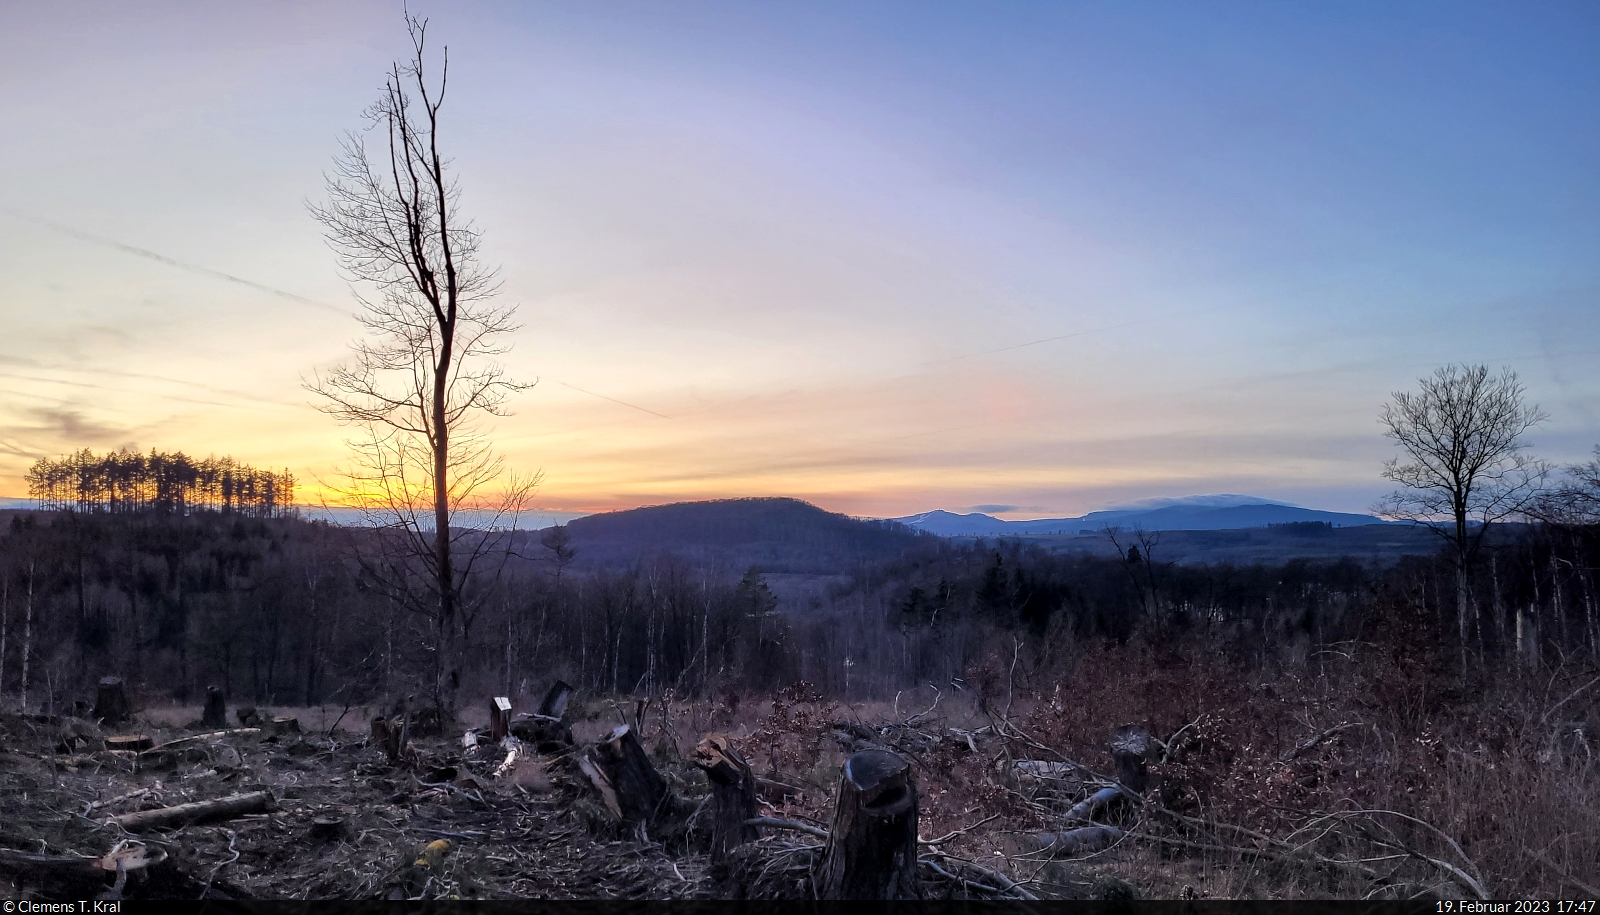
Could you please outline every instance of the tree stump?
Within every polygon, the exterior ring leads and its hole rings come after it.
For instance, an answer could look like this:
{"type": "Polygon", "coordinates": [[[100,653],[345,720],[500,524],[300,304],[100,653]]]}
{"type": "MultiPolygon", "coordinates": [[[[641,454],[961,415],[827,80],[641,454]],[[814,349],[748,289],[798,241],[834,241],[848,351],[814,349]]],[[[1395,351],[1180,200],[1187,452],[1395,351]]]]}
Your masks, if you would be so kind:
{"type": "Polygon", "coordinates": [[[1141,793],[1149,786],[1148,756],[1153,745],[1152,737],[1145,728],[1137,725],[1125,725],[1114,731],[1111,741],[1111,749],[1118,781],[1133,792],[1141,793]]]}
{"type": "Polygon", "coordinates": [[[561,752],[572,746],[574,742],[570,724],[564,718],[573,689],[565,682],[557,680],[547,692],[537,711],[531,714],[520,714],[508,724],[510,733],[529,744],[540,754],[552,754],[561,752]]]}
{"type": "Polygon", "coordinates": [[[671,806],[669,792],[665,781],[654,767],[632,729],[627,725],[620,725],[578,760],[580,768],[598,791],[607,807],[618,820],[628,824],[647,825],[671,806]]]}
{"type": "Polygon", "coordinates": [[[907,761],[881,748],[857,752],[844,763],[838,799],[818,879],[818,897],[830,900],[905,900],[921,898],[917,877],[917,789],[907,761]]]}
{"type": "Polygon", "coordinates": [[[537,715],[544,718],[560,719],[564,717],[572,692],[572,687],[561,680],[557,680],[548,690],[537,711],[537,715]]]}
{"type": "Polygon", "coordinates": [[[512,704],[509,698],[503,697],[496,697],[491,700],[490,707],[490,717],[489,736],[493,742],[498,743],[508,736],[512,704]]]}
{"type": "Polygon", "coordinates": [[[115,726],[128,720],[131,716],[131,710],[121,678],[112,676],[101,678],[98,684],[94,716],[102,721],[105,726],[115,726]]]}
{"type": "Polygon", "coordinates": [[[202,719],[203,727],[222,729],[227,727],[225,697],[221,689],[216,686],[208,686],[202,719]]]}
{"type": "Polygon", "coordinates": [[[692,754],[692,762],[706,773],[712,787],[712,833],[711,854],[713,863],[723,862],[734,848],[759,838],[757,827],[747,824],[757,815],[756,798],[756,781],[750,766],[729,744],[725,736],[711,735],[702,740],[692,754]]]}

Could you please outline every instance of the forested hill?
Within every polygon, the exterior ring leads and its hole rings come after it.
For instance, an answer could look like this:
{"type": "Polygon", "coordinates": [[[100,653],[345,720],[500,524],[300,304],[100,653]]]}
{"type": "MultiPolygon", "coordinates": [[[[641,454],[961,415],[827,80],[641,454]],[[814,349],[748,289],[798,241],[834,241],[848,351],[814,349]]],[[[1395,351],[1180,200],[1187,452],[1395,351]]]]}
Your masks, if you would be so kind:
{"type": "Polygon", "coordinates": [[[669,553],[698,565],[720,566],[732,572],[756,565],[769,572],[837,573],[860,563],[899,556],[918,547],[925,536],[891,522],[853,519],[792,498],[751,498],[670,504],[588,516],[568,523],[579,566],[612,566],[630,564],[641,558],[669,553]]]}

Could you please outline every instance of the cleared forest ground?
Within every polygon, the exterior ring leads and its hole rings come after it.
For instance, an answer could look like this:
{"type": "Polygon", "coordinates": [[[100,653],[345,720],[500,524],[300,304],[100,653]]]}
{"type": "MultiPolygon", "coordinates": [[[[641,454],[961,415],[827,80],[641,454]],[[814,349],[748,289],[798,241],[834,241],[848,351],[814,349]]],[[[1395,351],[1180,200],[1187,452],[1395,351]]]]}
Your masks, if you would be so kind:
{"type": "Polygon", "coordinates": [[[177,726],[195,709],[153,708],[119,731],[150,736],[152,751],[108,751],[74,739],[71,720],[12,715],[0,720],[3,895],[63,899],[110,891],[116,875],[107,869],[86,888],[82,871],[51,870],[39,861],[91,859],[141,846],[166,852],[165,863],[125,879],[122,895],[254,898],[515,897],[560,898],[809,898],[843,759],[865,746],[883,746],[911,761],[919,794],[922,892],[929,898],[1340,898],[1592,896],[1600,880],[1600,790],[1595,785],[1593,672],[1565,668],[1465,687],[1418,659],[1351,644],[1326,658],[1281,660],[1249,674],[1220,654],[1169,655],[1137,645],[1086,648],[1045,675],[1013,657],[994,657],[960,688],[928,686],[870,704],[829,701],[800,684],[772,696],[650,702],[579,696],[572,708],[576,745],[565,753],[524,756],[500,773],[507,751],[485,740],[464,749],[462,730],[485,724],[474,701],[450,734],[421,738],[394,764],[362,732],[361,709],[330,730],[338,711],[277,709],[301,730],[206,733],[177,726]],[[643,834],[616,823],[571,759],[619,721],[634,727],[686,815],[643,834]],[[762,779],[760,815],[778,822],[727,866],[712,867],[705,845],[705,777],[686,757],[703,735],[723,732],[762,779]],[[1155,737],[1150,783],[1139,797],[1088,815],[1117,832],[1106,848],[1049,848],[1045,837],[1090,824],[1070,812],[1110,780],[1109,733],[1139,723],[1155,737]],[[274,809],[215,822],[132,834],[116,824],[118,815],[263,790],[273,793],[274,809]]]}

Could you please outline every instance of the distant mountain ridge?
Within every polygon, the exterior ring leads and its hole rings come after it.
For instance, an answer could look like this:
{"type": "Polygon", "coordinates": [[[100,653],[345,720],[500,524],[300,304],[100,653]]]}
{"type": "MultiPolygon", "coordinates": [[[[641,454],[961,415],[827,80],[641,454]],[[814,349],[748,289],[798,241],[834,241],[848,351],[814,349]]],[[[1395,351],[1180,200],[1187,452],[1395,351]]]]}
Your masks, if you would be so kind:
{"type": "Polygon", "coordinates": [[[625,566],[646,557],[668,553],[697,564],[719,566],[738,572],[755,565],[768,572],[836,573],[861,563],[900,555],[919,546],[923,536],[894,523],[842,515],[793,498],[750,498],[678,503],[596,514],[567,522],[578,565],[625,566]]]}
{"type": "Polygon", "coordinates": [[[1273,500],[1232,494],[1219,494],[1147,501],[1134,506],[1089,513],[1085,516],[1024,521],[1007,521],[982,513],[961,514],[940,510],[892,519],[913,529],[946,537],[994,537],[1032,535],[1073,535],[1110,528],[1180,531],[1230,530],[1266,527],[1271,524],[1306,522],[1325,522],[1340,528],[1388,523],[1374,516],[1309,509],[1273,500]]]}

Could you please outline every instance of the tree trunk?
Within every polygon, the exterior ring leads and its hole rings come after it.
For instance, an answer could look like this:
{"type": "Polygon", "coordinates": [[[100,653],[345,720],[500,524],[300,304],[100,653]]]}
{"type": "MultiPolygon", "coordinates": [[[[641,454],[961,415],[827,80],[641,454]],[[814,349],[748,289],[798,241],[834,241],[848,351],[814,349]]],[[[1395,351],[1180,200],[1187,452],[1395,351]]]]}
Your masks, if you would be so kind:
{"type": "Polygon", "coordinates": [[[756,798],[756,781],[750,766],[729,744],[725,737],[713,735],[702,740],[693,753],[692,762],[706,773],[712,787],[712,833],[711,854],[713,863],[722,863],[734,848],[759,838],[757,827],[747,823],[757,815],[756,798]]]}
{"type": "Polygon", "coordinates": [[[621,822],[643,826],[648,825],[670,806],[670,795],[665,781],[654,767],[632,729],[627,725],[621,725],[604,738],[591,750],[579,758],[579,766],[600,794],[611,813],[621,822]]]}
{"type": "Polygon", "coordinates": [[[831,900],[888,900],[921,898],[917,878],[917,807],[916,786],[907,762],[887,750],[867,749],[854,754],[844,763],[838,799],[818,879],[818,897],[831,900]]]}
{"type": "Polygon", "coordinates": [[[113,727],[127,721],[130,716],[130,709],[123,682],[119,677],[109,676],[98,681],[97,698],[93,714],[106,726],[113,727]]]}
{"type": "Polygon", "coordinates": [[[202,721],[202,726],[210,728],[223,728],[227,727],[225,696],[220,688],[216,686],[208,686],[202,721]]]}

